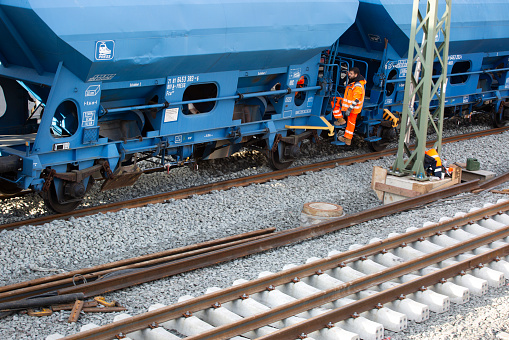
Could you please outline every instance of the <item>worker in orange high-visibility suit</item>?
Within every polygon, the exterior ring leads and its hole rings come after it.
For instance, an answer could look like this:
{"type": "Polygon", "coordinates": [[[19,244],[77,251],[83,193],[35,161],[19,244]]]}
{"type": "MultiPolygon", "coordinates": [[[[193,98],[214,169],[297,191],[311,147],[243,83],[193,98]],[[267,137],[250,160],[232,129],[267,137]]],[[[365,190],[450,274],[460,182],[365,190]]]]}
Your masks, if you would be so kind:
{"type": "Polygon", "coordinates": [[[345,90],[344,98],[341,101],[341,111],[336,114],[337,110],[336,106],[338,101],[336,99],[336,105],[333,105],[333,114],[337,121],[333,124],[338,125],[342,125],[347,123],[344,136],[338,136],[338,140],[345,143],[347,145],[351,145],[351,141],[353,137],[357,116],[362,110],[365,94],[365,87],[366,81],[360,73],[360,71],[357,67],[353,67],[348,73],[349,83],[345,90]],[[348,121],[345,121],[344,116],[348,116],[348,121]]]}
{"type": "Polygon", "coordinates": [[[437,177],[441,179],[442,177],[442,162],[440,157],[438,153],[435,149],[429,149],[429,150],[425,152],[424,166],[426,171],[428,175],[431,175],[437,177]]]}

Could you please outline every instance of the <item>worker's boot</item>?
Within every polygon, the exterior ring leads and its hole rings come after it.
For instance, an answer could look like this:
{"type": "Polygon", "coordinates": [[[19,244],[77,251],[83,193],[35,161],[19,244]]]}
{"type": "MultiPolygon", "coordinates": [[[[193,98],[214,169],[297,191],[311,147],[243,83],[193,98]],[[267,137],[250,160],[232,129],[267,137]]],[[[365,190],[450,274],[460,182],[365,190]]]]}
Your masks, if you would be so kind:
{"type": "Polygon", "coordinates": [[[334,125],[339,126],[346,124],[346,120],[342,117],[340,118],[338,118],[334,123],[334,125]]]}
{"type": "Polygon", "coordinates": [[[342,142],[349,146],[351,145],[351,139],[348,139],[342,136],[340,136],[339,138],[338,136],[338,141],[342,142]]]}

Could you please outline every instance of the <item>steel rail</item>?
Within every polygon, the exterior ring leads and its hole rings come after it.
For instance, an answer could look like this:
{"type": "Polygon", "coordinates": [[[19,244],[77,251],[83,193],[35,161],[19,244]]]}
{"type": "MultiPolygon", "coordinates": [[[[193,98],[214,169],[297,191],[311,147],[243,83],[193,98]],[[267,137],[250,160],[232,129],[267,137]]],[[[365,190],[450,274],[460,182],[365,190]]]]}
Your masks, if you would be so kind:
{"type": "MultiPolygon", "coordinates": [[[[215,340],[226,339],[261,327],[333,301],[359,292],[416,271],[500,239],[509,236],[509,225],[505,227],[446,248],[388,268],[380,272],[367,275],[334,288],[328,289],[298,300],[269,310],[224,326],[217,327],[195,336],[187,337],[186,340],[215,340]]],[[[406,285],[412,287],[412,291],[396,289],[400,287],[392,289],[389,294],[384,292],[377,294],[377,298],[371,297],[327,313],[327,316],[321,316],[308,321],[304,321],[294,327],[289,327],[289,331],[283,329],[262,337],[264,339],[276,340],[285,339],[295,339],[302,333],[306,333],[322,328],[330,322],[335,323],[350,317],[355,312],[360,313],[375,308],[378,303],[385,303],[396,300],[402,294],[408,294],[416,291],[420,288],[439,283],[442,278],[458,275],[460,271],[442,270],[440,275],[432,274],[434,281],[415,279],[412,285],[406,285]],[[379,295],[386,298],[379,301],[379,295]],[[307,325],[304,332],[302,324],[307,325]],[[415,281],[420,282],[416,287],[415,281]],[[427,282],[425,286],[421,281],[427,282]]],[[[509,244],[501,247],[505,250],[509,254],[509,244]]],[[[469,258],[468,263],[482,263],[469,258]]],[[[499,256],[500,252],[496,250],[494,257],[499,256]]]]}
{"type": "Polygon", "coordinates": [[[261,239],[199,255],[193,256],[166,264],[158,265],[138,271],[129,275],[129,280],[124,276],[114,277],[59,290],[58,294],[67,294],[75,292],[83,292],[87,298],[116,290],[151,281],[226,261],[297,242],[322,235],[361,223],[426,204],[445,197],[453,196],[476,187],[478,180],[468,182],[426,194],[413,198],[374,208],[327,222],[305,227],[300,227],[278,232],[261,239]]]}
{"type": "MultiPolygon", "coordinates": [[[[340,165],[347,165],[385,157],[396,154],[397,148],[391,148],[383,151],[336,159],[292,168],[265,173],[219,182],[177,190],[139,198],[76,210],[69,213],[62,214],[48,215],[36,218],[0,225],[0,230],[7,229],[14,229],[24,225],[39,225],[60,219],[67,219],[73,217],[80,217],[87,216],[99,213],[112,212],[127,208],[134,208],[164,202],[170,199],[183,199],[193,195],[200,195],[209,193],[215,190],[226,190],[235,187],[245,186],[256,183],[263,183],[272,180],[279,180],[287,177],[300,175],[306,172],[315,171],[328,168],[333,168],[340,165]]],[[[450,143],[468,139],[482,137],[507,131],[509,127],[503,127],[501,128],[479,131],[463,135],[448,137],[443,139],[443,143],[450,143]]],[[[429,141],[426,145],[431,146],[435,141],[429,141]]]]}
{"type": "MultiPolygon", "coordinates": [[[[323,314],[289,327],[259,338],[261,340],[270,340],[293,339],[298,338],[299,334],[304,334],[324,328],[330,323],[334,324],[340,321],[348,318],[355,313],[361,313],[371,309],[376,308],[377,304],[382,304],[396,300],[402,296],[418,291],[419,289],[440,283],[444,280],[461,274],[465,271],[481,267],[485,263],[489,263],[509,254],[509,244],[492,250],[423,276],[389,289],[354,302],[344,307],[323,314]]],[[[508,235],[507,230],[508,226],[505,227],[506,232],[499,235],[508,235]]],[[[194,337],[190,337],[189,340],[194,339],[194,337]]],[[[415,266],[418,268],[423,266],[415,266]]],[[[221,339],[217,337],[214,339],[221,339]]]]}
{"type": "MultiPolygon", "coordinates": [[[[75,271],[37,279],[8,286],[0,287],[0,303],[28,297],[58,290],[60,294],[66,294],[66,289],[76,289],[80,291],[86,288],[82,285],[73,288],[74,283],[73,276],[78,275],[88,281],[86,289],[91,291],[90,296],[96,295],[133,285],[158,279],[168,276],[243,256],[247,253],[240,247],[230,248],[242,243],[247,244],[249,253],[254,253],[275,247],[283,244],[284,236],[288,231],[273,233],[280,243],[263,244],[263,250],[258,243],[248,244],[243,241],[232,242],[243,237],[256,236],[248,241],[255,241],[264,237],[262,233],[274,231],[269,229],[234,236],[223,239],[211,241],[200,244],[148,255],[75,271]],[[131,268],[140,268],[139,275],[135,273],[120,275],[113,281],[95,282],[100,276],[113,272],[131,268]],[[153,275],[147,276],[144,267],[155,265],[162,262],[165,264],[158,266],[153,275]],[[225,258],[225,254],[229,255],[233,252],[236,256],[225,258]],[[118,281],[123,281],[123,286],[118,286],[118,281]],[[205,249],[199,249],[206,246],[210,247],[205,249]],[[179,255],[181,251],[186,253],[179,255]],[[96,287],[92,287],[93,282],[96,287]]],[[[327,226],[319,226],[324,230],[318,231],[312,228],[292,240],[295,242],[359,223],[379,216],[397,212],[398,208],[390,207],[385,214],[380,214],[380,209],[372,209],[352,216],[348,218],[342,218],[338,220],[338,224],[327,230],[327,226]],[[365,218],[366,214],[370,218],[365,218]]],[[[400,206],[400,210],[411,208],[408,202],[400,202],[392,205],[400,206]]],[[[448,191],[447,195],[441,194],[438,198],[452,194],[448,191]]],[[[466,190],[470,188],[469,184],[464,184],[466,190]]]]}
{"type": "Polygon", "coordinates": [[[498,176],[486,181],[479,185],[479,189],[474,191],[475,192],[477,193],[483,191],[496,187],[508,181],[509,181],[509,172],[506,173],[502,175],[498,176]]]}
{"type": "Polygon", "coordinates": [[[105,264],[60,274],[50,276],[6,286],[0,287],[0,305],[5,302],[26,298],[64,288],[73,286],[75,276],[78,276],[77,281],[87,280],[89,282],[99,279],[101,276],[122,270],[146,267],[176,260],[244,243],[248,241],[254,240],[265,237],[269,234],[274,232],[276,228],[267,228],[236,235],[192,245],[169,250],[105,264]]]}
{"type": "MultiPolygon", "coordinates": [[[[235,239],[242,236],[237,235],[226,239],[215,241],[210,241],[203,244],[181,248],[160,253],[143,256],[138,258],[119,261],[113,263],[61,274],[3,287],[0,287],[0,302],[4,302],[36,295],[58,289],[61,290],[69,287],[74,284],[73,275],[79,275],[89,281],[95,281],[99,276],[122,269],[138,268],[158,263],[152,259],[163,256],[171,256],[163,261],[178,260],[179,258],[186,257],[185,263],[191,264],[186,268],[181,263],[180,268],[185,268],[176,271],[172,267],[180,265],[176,262],[170,263],[164,266],[166,269],[155,276],[145,277],[145,281],[131,281],[128,277],[122,276],[122,279],[130,285],[134,285],[140,283],[158,279],[170,275],[202,267],[214,263],[225,261],[229,259],[244,256],[244,252],[235,250],[236,256],[225,259],[223,254],[215,252],[212,261],[210,256],[191,258],[189,257],[203,253],[206,251],[198,251],[192,252],[191,250],[201,246],[207,246],[235,239]],[[185,250],[189,252],[185,255],[171,255],[185,250]],[[146,261],[140,264],[135,264],[140,261],[146,261]],[[197,266],[192,263],[200,263],[197,266]],[[204,258],[209,261],[203,261],[204,258]]],[[[359,213],[350,217],[340,219],[339,224],[334,226],[332,230],[318,232],[321,234],[360,223],[369,219],[358,218],[364,214],[359,213]]],[[[365,213],[373,218],[379,217],[399,211],[390,207],[386,214],[380,214],[379,209],[369,210],[365,213]]],[[[207,252],[232,246],[238,243],[230,243],[224,246],[218,246],[215,248],[209,248],[207,252]]],[[[415,205],[415,198],[409,206],[406,201],[398,204],[405,203],[400,210],[408,209],[415,205]]],[[[249,252],[250,254],[281,245],[281,243],[270,245],[256,251],[249,252]]],[[[308,235],[316,236],[316,230],[309,230],[308,235]]],[[[123,287],[109,288],[104,290],[104,292],[115,290],[123,287]]],[[[451,194],[449,191],[446,195],[442,194],[435,198],[440,198],[451,194]]],[[[307,237],[303,237],[294,239],[295,243],[307,237]]],[[[467,185],[466,190],[472,189],[467,185]]],[[[224,251],[229,252],[231,248],[224,251]]],[[[457,187],[453,190],[456,191],[457,187]]],[[[281,232],[274,235],[283,233],[281,232]]]]}
{"type": "MultiPolygon", "coordinates": [[[[65,339],[106,339],[111,338],[120,333],[128,333],[145,328],[154,322],[160,323],[177,318],[189,312],[193,312],[205,309],[217,303],[223,303],[234,300],[245,294],[249,295],[261,292],[272,286],[276,286],[290,282],[293,278],[310,276],[338,266],[346,262],[359,260],[366,256],[371,256],[402,245],[421,240],[425,237],[434,235],[438,232],[442,232],[483,218],[509,209],[509,202],[503,202],[484,209],[479,210],[439,223],[420,228],[410,232],[339,254],[280,272],[242,284],[234,286],[190,300],[182,302],[123,320],[89,331],[66,337],[65,339]]],[[[499,234],[490,236],[501,238],[499,234]]],[[[490,237],[485,234],[480,237],[490,237]]],[[[504,231],[509,233],[509,229],[504,231]]],[[[353,293],[349,292],[345,296],[353,293]]]]}

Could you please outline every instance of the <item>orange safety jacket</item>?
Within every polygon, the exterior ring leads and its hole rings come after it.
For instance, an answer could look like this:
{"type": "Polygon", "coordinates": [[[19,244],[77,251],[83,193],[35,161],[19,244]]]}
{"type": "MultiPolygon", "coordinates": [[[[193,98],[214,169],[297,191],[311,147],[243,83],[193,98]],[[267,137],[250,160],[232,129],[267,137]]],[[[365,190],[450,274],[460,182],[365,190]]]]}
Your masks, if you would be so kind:
{"type": "Polygon", "coordinates": [[[439,167],[443,166],[442,165],[441,159],[440,159],[439,155],[435,149],[431,149],[425,152],[425,154],[429,156],[434,158],[436,162],[436,166],[439,167]]]}
{"type": "Polygon", "coordinates": [[[344,99],[343,97],[341,111],[348,111],[351,107],[350,114],[359,114],[362,109],[365,96],[365,88],[366,80],[362,79],[364,80],[349,83],[345,90],[344,99]],[[358,100],[357,104],[354,100],[358,100]]]}

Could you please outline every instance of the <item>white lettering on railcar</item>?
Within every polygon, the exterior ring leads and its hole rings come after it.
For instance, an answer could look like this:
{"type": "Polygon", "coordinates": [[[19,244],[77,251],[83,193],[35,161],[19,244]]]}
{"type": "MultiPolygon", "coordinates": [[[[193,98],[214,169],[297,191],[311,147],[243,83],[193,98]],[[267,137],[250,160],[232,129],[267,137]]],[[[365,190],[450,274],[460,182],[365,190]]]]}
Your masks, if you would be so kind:
{"type": "Polygon", "coordinates": [[[296,68],[294,69],[290,69],[289,74],[289,79],[299,79],[301,77],[302,73],[302,72],[301,68],[296,68]]]}
{"type": "Polygon", "coordinates": [[[117,74],[98,74],[100,75],[95,75],[87,80],[88,82],[103,81],[108,81],[113,79],[116,75],[117,74]]]}
{"type": "Polygon", "coordinates": [[[84,101],[84,106],[94,106],[98,104],[98,101],[97,100],[93,101],[86,100],[88,101],[84,101]]]}
{"type": "MultiPolygon", "coordinates": [[[[399,60],[395,61],[390,61],[385,64],[385,69],[387,70],[396,69],[400,69],[400,73],[404,68],[406,70],[408,61],[406,60],[399,60]]],[[[406,71],[405,72],[406,75],[406,71]]]]}
{"type": "Polygon", "coordinates": [[[303,110],[295,111],[296,116],[298,114],[306,114],[311,113],[311,109],[305,109],[307,110],[303,110]]]}
{"type": "Polygon", "coordinates": [[[378,35],[372,34],[368,34],[369,40],[373,42],[380,43],[382,42],[381,37],[378,35]]]}

